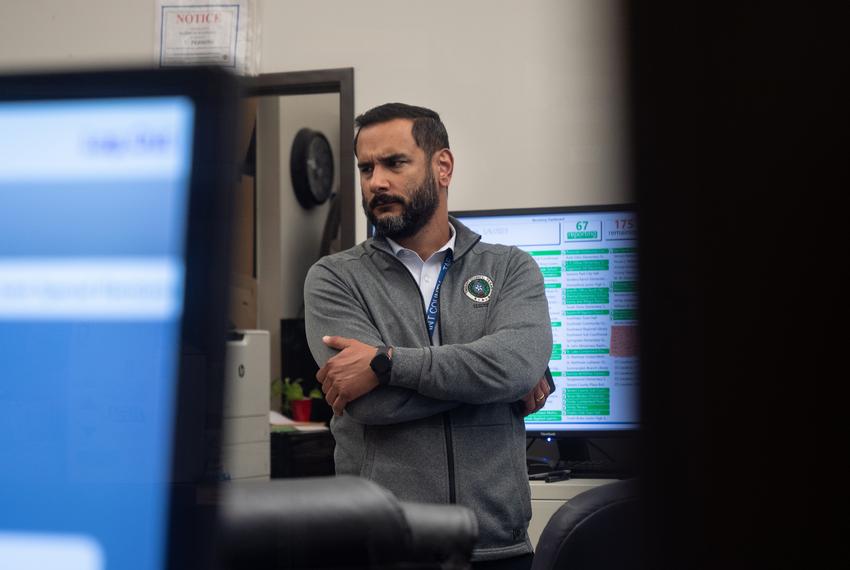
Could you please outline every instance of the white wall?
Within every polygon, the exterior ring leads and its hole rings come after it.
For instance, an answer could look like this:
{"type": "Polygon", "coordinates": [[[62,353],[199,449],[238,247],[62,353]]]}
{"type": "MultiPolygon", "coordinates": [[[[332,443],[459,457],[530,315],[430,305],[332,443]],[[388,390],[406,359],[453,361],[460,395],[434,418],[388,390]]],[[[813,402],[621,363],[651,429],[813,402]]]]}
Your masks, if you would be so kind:
{"type": "MultiPolygon", "coordinates": [[[[261,70],[267,72],[354,66],[355,70],[355,112],[392,100],[424,105],[438,111],[446,124],[456,160],[456,171],[450,191],[450,209],[469,209],[567,205],[629,201],[622,147],[625,141],[619,24],[619,2],[612,0],[431,0],[424,2],[389,0],[325,1],[293,0],[264,2],[261,70]]],[[[358,215],[357,239],[365,238],[365,216],[358,215]]]]}
{"type": "MultiPolygon", "coordinates": [[[[456,158],[456,172],[450,192],[450,208],[461,209],[565,205],[629,201],[621,143],[625,142],[619,25],[620,0],[297,0],[261,0],[261,72],[273,72],[354,66],[356,113],[389,100],[425,105],[442,113],[456,158]]],[[[155,16],[153,0],[3,0],[0,4],[0,69],[83,65],[152,60],[155,16]]],[[[358,214],[357,239],[365,238],[365,218],[358,214]]]]}
{"type": "Polygon", "coordinates": [[[19,69],[91,66],[108,64],[149,63],[153,60],[155,0],[0,0],[0,70],[19,69]]]}

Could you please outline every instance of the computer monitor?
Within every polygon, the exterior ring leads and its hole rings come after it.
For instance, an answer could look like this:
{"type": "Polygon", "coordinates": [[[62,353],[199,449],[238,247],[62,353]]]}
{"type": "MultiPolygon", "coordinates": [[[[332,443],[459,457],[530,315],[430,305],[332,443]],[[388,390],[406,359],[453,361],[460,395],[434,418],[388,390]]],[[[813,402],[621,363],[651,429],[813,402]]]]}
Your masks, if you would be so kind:
{"type": "Polygon", "coordinates": [[[215,444],[210,438],[220,423],[223,355],[226,326],[228,192],[236,178],[232,151],[237,87],[235,78],[210,68],[173,71],[132,70],[0,76],[0,364],[0,567],[79,570],[209,567],[215,501],[200,492],[215,486],[208,464],[215,461],[215,444]]]}
{"type": "Polygon", "coordinates": [[[636,208],[632,205],[605,205],[601,206],[563,207],[451,212],[459,221],[482,236],[482,241],[516,246],[530,254],[540,267],[549,307],[553,339],[553,347],[549,367],[556,387],[543,408],[525,419],[527,434],[534,436],[559,437],[599,437],[631,432],[639,428],[638,328],[637,302],[638,256],[636,208]]]}

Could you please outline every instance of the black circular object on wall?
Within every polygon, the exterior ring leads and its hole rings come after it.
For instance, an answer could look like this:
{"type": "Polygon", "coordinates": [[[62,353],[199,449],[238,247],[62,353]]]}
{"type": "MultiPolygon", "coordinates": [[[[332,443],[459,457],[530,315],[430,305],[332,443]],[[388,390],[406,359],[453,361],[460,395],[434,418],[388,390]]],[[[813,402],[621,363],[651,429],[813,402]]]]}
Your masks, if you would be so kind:
{"type": "Polygon", "coordinates": [[[326,137],[320,132],[307,128],[301,128],[294,138],[290,157],[290,167],[291,177],[296,197],[301,206],[308,209],[325,202],[332,194],[334,171],[333,155],[331,147],[326,137]]]}

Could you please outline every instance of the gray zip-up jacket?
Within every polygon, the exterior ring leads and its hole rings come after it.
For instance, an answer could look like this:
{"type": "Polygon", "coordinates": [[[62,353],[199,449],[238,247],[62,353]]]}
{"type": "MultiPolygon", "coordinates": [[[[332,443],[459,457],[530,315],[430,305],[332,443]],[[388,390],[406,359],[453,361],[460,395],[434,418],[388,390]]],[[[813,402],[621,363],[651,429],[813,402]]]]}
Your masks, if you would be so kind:
{"type": "Polygon", "coordinates": [[[381,386],[347,405],[343,416],[332,418],[331,427],[336,442],[335,461],[337,474],[355,474],[377,482],[403,500],[436,503],[456,503],[471,508],[478,517],[480,537],[472,559],[487,560],[517,556],[532,551],[526,532],[531,513],[522,405],[517,403],[542,378],[553,348],[550,321],[541,272],[531,256],[517,248],[482,243],[479,236],[452,218],[456,233],[454,259],[441,286],[439,310],[441,346],[431,346],[419,287],[384,238],[370,239],[346,251],[322,258],[310,269],[305,282],[306,333],[311,352],[321,367],[336,351],[322,344],[323,335],[339,335],[369,344],[393,346],[393,369],[388,385],[381,386]],[[485,275],[492,283],[489,299],[464,292],[470,279],[485,275]]]}

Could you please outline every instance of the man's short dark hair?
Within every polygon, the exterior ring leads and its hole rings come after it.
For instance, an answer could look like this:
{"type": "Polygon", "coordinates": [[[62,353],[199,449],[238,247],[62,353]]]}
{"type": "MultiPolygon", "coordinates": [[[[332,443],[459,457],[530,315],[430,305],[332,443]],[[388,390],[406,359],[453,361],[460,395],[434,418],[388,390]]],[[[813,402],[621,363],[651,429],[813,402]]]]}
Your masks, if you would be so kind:
{"type": "Polygon", "coordinates": [[[368,110],[354,119],[357,130],[354,140],[354,149],[356,154],[358,136],[362,129],[371,125],[383,123],[396,119],[409,119],[413,121],[412,133],[415,143],[424,150],[426,157],[430,158],[436,152],[444,148],[449,148],[449,142],[446,129],[437,113],[427,108],[398,103],[387,103],[368,110]]]}

